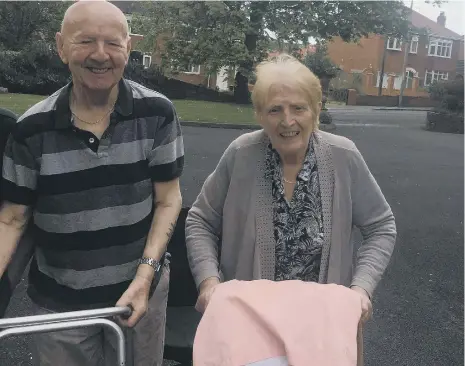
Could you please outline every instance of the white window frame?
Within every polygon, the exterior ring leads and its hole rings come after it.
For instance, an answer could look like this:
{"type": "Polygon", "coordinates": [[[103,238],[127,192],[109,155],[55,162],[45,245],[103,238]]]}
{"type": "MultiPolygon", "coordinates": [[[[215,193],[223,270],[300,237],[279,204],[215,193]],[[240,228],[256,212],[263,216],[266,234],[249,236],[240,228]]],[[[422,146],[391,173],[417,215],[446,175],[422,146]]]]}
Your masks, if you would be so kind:
{"type": "Polygon", "coordinates": [[[142,64],[144,67],[146,69],[150,67],[152,62],[152,56],[147,54],[145,54],[143,55],[142,64]],[[148,65],[147,67],[145,60],[147,59],[148,61],[148,65]]]}
{"type": "Polygon", "coordinates": [[[128,25],[130,35],[132,32],[131,24],[132,20],[132,14],[125,14],[125,15],[128,25]]]}
{"type": "Polygon", "coordinates": [[[448,80],[448,72],[439,71],[435,70],[426,70],[425,74],[424,85],[424,86],[428,86],[432,84],[433,81],[446,80],[448,80]],[[431,75],[431,79],[428,83],[428,75],[431,75]]]}
{"type": "Polygon", "coordinates": [[[453,41],[452,40],[437,38],[431,38],[428,47],[428,56],[446,58],[451,58],[453,41]]]}
{"type": "Polygon", "coordinates": [[[401,51],[402,49],[402,40],[401,40],[397,38],[390,38],[389,36],[387,44],[387,48],[388,50],[392,50],[401,51]],[[391,43],[392,41],[392,46],[390,45],[391,43]]]}
{"type": "Polygon", "coordinates": [[[419,37],[417,36],[413,36],[411,40],[410,45],[409,53],[413,54],[417,54],[418,50],[419,42],[419,37]]]}
{"type": "Polygon", "coordinates": [[[188,65],[187,71],[182,71],[183,73],[188,74],[200,74],[200,65],[188,65]]]}
{"type": "Polygon", "coordinates": [[[416,75],[416,72],[412,70],[406,70],[405,77],[405,87],[407,88],[411,88],[413,85],[413,81],[416,75]],[[409,82],[411,82],[411,84],[409,87],[409,82]]]}

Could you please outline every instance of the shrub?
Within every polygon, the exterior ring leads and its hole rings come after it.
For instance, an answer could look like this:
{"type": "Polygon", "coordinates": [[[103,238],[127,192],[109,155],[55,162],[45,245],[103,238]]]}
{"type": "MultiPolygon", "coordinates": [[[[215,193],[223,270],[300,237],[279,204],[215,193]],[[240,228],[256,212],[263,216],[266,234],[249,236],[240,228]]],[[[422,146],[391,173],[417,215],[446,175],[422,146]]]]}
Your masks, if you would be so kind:
{"type": "Polygon", "coordinates": [[[44,95],[49,95],[68,83],[70,79],[70,74],[67,66],[63,64],[59,57],[51,46],[44,42],[37,42],[30,45],[26,48],[17,52],[3,52],[0,56],[0,85],[7,88],[9,92],[18,93],[44,95]]]}
{"type": "Polygon", "coordinates": [[[202,85],[195,85],[178,80],[166,77],[162,72],[161,68],[155,66],[145,69],[142,65],[130,62],[125,69],[124,77],[128,79],[141,84],[151,89],[159,92],[171,99],[189,99],[210,101],[223,102],[233,102],[234,99],[231,93],[222,93],[206,87],[202,85]]]}
{"type": "Polygon", "coordinates": [[[459,80],[453,80],[449,81],[443,81],[435,82],[430,86],[429,91],[431,99],[436,100],[441,102],[439,109],[441,111],[445,111],[453,113],[463,114],[464,110],[464,85],[463,81],[459,80]]]}
{"type": "MultiPolygon", "coordinates": [[[[67,65],[64,65],[54,49],[45,42],[39,42],[29,46],[25,49],[17,52],[5,51],[0,53],[0,86],[7,88],[9,92],[16,93],[44,95],[50,95],[65,85],[72,79],[67,65]]],[[[146,69],[139,63],[129,62],[125,69],[124,77],[161,93],[172,99],[191,99],[222,102],[233,102],[234,100],[230,93],[222,93],[201,85],[195,85],[166,77],[156,65],[146,69]]]]}
{"type": "Polygon", "coordinates": [[[319,117],[320,124],[331,124],[332,122],[332,117],[328,111],[321,111],[319,117]]]}
{"type": "Polygon", "coordinates": [[[440,102],[440,106],[433,111],[427,113],[426,129],[439,132],[459,133],[464,134],[464,85],[462,80],[453,80],[451,81],[442,81],[433,83],[429,89],[431,99],[436,100],[440,102]]]}

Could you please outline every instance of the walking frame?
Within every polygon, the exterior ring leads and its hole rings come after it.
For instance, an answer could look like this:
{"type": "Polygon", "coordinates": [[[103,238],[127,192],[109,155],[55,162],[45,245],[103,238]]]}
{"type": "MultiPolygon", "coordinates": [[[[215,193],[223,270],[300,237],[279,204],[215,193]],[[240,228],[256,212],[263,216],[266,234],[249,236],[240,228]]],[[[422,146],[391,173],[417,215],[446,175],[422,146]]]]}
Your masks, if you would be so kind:
{"type": "Polygon", "coordinates": [[[132,366],[133,362],[132,335],[129,330],[128,335],[127,350],[126,347],[126,338],[120,326],[114,321],[106,319],[110,317],[119,316],[123,318],[128,318],[132,312],[130,307],[110,307],[98,309],[57,313],[42,315],[20,317],[0,319],[0,341],[9,336],[26,334],[43,333],[88,327],[98,325],[107,328],[115,333],[117,340],[117,354],[118,366],[132,366]]]}

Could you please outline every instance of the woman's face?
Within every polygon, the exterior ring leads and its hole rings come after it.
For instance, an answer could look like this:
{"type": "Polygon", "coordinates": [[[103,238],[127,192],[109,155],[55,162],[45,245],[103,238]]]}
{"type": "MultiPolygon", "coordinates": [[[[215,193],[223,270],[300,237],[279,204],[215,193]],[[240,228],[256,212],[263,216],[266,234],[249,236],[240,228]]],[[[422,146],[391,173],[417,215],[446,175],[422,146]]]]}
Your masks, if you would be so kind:
{"type": "Polygon", "coordinates": [[[262,109],[257,115],[260,124],[269,137],[273,146],[283,158],[304,158],[312,131],[313,131],[316,120],[316,115],[311,109],[308,101],[302,92],[289,86],[279,85],[272,88],[269,93],[267,100],[262,109]]]}

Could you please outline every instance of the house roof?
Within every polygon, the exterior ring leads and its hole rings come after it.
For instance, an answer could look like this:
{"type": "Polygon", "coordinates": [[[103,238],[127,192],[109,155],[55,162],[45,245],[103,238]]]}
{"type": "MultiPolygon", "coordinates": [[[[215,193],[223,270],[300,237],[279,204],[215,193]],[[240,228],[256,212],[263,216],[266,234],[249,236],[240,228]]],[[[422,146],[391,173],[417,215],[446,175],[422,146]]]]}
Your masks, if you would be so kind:
{"type": "Polygon", "coordinates": [[[415,27],[422,28],[429,28],[433,35],[446,38],[460,39],[464,38],[461,35],[447,28],[442,26],[436,22],[419,13],[414,10],[413,9],[411,13],[410,20],[411,24],[415,27]]]}

